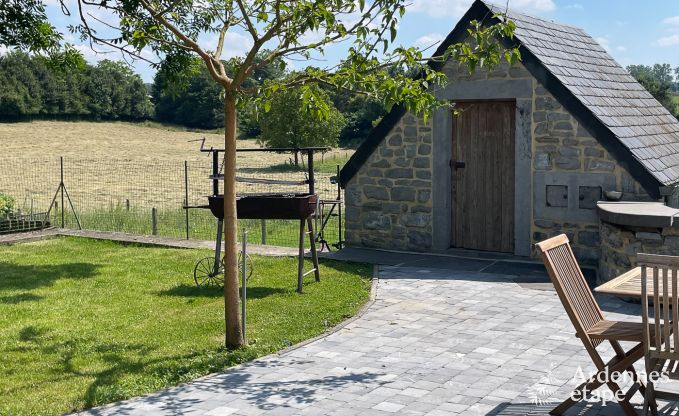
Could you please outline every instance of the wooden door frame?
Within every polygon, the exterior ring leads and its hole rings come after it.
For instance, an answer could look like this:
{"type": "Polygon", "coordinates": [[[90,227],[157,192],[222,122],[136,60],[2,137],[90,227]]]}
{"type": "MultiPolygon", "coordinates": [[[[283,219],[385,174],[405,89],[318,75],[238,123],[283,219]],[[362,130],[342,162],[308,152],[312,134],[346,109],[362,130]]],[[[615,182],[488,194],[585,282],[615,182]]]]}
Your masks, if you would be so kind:
{"type": "MultiPolygon", "coordinates": [[[[457,217],[456,210],[458,206],[457,201],[457,170],[451,165],[459,159],[456,157],[455,128],[455,116],[452,116],[450,125],[449,138],[451,145],[450,150],[450,193],[451,209],[449,214],[451,218],[450,223],[450,248],[460,248],[460,245],[454,240],[457,238],[455,229],[456,225],[455,218],[457,217]]],[[[517,99],[465,99],[463,100],[456,100],[455,103],[503,103],[512,104],[515,112],[514,119],[514,129],[516,129],[518,122],[516,115],[517,103],[517,99]]],[[[516,133],[514,133],[514,149],[513,166],[515,170],[517,163],[516,156],[516,133]]],[[[513,192],[514,200],[516,200],[516,178],[513,187],[513,192]]],[[[513,221],[514,232],[513,233],[515,239],[517,223],[513,221]]],[[[512,241],[513,253],[517,250],[516,243],[512,241]]],[[[516,203],[513,210],[516,217],[516,203]]]]}

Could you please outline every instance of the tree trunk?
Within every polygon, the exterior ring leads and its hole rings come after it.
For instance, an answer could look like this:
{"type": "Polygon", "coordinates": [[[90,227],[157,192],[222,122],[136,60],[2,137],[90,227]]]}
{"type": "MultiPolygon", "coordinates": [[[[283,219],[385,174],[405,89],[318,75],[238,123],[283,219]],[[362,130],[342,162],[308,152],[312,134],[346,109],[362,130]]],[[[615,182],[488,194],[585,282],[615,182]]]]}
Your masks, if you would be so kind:
{"type": "Polygon", "coordinates": [[[298,152],[296,151],[294,151],[294,163],[297,168],[299,165],[298,152]]]}
{"type": "Polygon", "coordinates": [[[226,348],[237,348],[245,345],[242,333],[239,303],[238,254],[237,231],[236,188],[236,103],[234,94],[227,91],[225,95],[225,136],[224,169],[224,240],[225,244],[224,261],[224,271],[225,330],[226,328],[225,343],[226,348]]]}

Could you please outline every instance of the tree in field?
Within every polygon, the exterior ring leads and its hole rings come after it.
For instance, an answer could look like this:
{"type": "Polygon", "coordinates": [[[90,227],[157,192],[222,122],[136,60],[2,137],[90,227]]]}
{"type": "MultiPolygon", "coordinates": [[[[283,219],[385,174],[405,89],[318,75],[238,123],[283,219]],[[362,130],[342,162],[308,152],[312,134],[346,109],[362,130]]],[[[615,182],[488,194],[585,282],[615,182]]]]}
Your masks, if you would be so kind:
{"type": "MultiPolygon", "coordinates": [[[[262,132],[258,141],[267,147],[274,148],[329,147],[337,147],[339,135],[346,123],[344,116],[336,109],[325,92],[321,91],[313,92],[326,103],[327,109],[322,110],[326,113],[324,118],[315,117],[306,111],[300,111],[304,105],[304,97],[302,91],[296,87],[284,91],[272,97],[269,110],[266,114],[261,115],[259,119],[262,132]]],[[[295,166],[299,166],[298,152],[295,152],[295,166]]]]}
{"type": "MultiPolygon", "coordinates": [[[[225,299],[226,347],[243,346],[242,330],[240,326],[237,261],[236,197],[235,192],[237,106],[250,103],[267,112],[276,94],[295,88],[301,93],[302,110],[322,119],[328,118],[329,110],[325,97],[316,86],[364,94],[379,101],[387,108],[399,103],[412,112],[427,115],[441,104],[432,93],[432,88],[445,83],[445,75],[427,64],[422,52],[415,48],[393,46],[399,22],[406,10],[406,0],[107,0],[75,0],[80,23],[72,30],[95,44],[113,47],[142,59],[141,49],[151,49],[170,67],[179,73],[197,57],[201,59],[213,81],[223,89],[225,130],[224,176],[225,271],[224,294],[225,299]],[[248,86],[248,82],[259,69],[276,60],[315,60],[331,47],[347,48],[342,61],[323,68],[310,68],[280,80],[270,79],[258,86],[248,86]],[[234,33],[248,38],[246,52],[227,66],[222,60],[223,51],[228,48],[234,33]],[[98,8],[100,12],[113,14],[117,19],[107,19],[104,27],[87,9],[98,8]],[[404,75],[417,71],[421,75],[414,78],[404,75]],[[404,69],[394,74],[388,70],[395,67],[404,69]],[[259,61],[258,54],[268,50],[259,61]],[[207,37],[214,41],[207,47],[207,37]]],[[[470,22],[469,34],[473,42],[452,45],[431,61],[442,61],[451,58],[467,64],[471,71],[478,66],[493,67],[503,59],[513,62],[519,59],[518,49],[503,50],[499,38],[513,37],[514,24],[501,17],[488,15],[485,22],[470,22]]]]}
{"type": "Polygon", "coordinates": [[[666,108],[672,114],[676,116],[677,112],[676,106],[672,98],[672,90],[673,76],[670,64],[655,64],[654,66],[638,65],[629,65],[627,68],[628,72],[666,108]]]}

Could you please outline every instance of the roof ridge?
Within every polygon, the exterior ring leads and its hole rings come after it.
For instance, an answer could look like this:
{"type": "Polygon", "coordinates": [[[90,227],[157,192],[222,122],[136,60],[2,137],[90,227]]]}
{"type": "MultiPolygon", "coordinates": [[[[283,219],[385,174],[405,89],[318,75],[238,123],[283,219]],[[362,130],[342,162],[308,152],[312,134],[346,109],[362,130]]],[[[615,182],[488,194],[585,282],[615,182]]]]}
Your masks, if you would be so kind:
{"type": "Polygon", "coordinates": [[[478,0],[486,5],[491,11],[495,11],[503,13],[507,12],[508,15],[516,15],[525,17],[541,21],[555,25],[566,27],[579,30],[584,31],[584,29],[580,27],[563,23],[553,20],[549,20],[543,17],[523,12],[495,3],[485,0],[478,0]]]}

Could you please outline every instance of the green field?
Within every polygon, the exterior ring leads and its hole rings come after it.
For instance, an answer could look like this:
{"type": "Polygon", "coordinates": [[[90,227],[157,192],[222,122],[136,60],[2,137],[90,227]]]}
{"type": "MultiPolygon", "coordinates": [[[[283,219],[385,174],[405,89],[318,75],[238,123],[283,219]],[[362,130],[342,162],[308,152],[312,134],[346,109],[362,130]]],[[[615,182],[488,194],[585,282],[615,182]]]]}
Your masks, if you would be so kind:
{"type": "Polygon", "coordinates": [[[218,288],[195,288],[190,274],[196,260],[211,253],[206,250],[183,250],[141,247],[75,238],[61,238],[0,248],[0,414],[23,415],[57,415],[139,395],[181,383],[281,349],[317,335],[357,312],[368,299],[371,271],[367,265],[322,261],[320,284],[308,277],[302,295],[295,293],[296,259],[253,257],[254,271],[248,282],[247,335],[251,346],[235,351],[222,349],[224,331],[222,294],[218,288]]]}
{"type": "MultiPolygon", "coordinates": [[[[92,209],[78,213],[78,217],[83,227],[90,230],[123,232],[132,234],[151,235],[153,231],[151,210],[128,209],[119,205],[112,205],[107,208],[92,209]]],[[[244,228],[248,233],[248,243],[253,244],[261,244],[265,242],[269,245],[288,247],[297,247],[299,243],[299,221],[293,220],[265,220],[266,236],[263,240],[262,220],[239,220],[239,239],[244,228]]],[[[186,238],[186,222],[185,211],[181,209],[157,210],[157,234],[164,237],[186,238]]],[[[212,240],[216,238],[217,219],[208,210],[200,209],[189,210],[189,235],[190,239],[212,240]]],[[[338,217],[333,216],[325,227],[323,238],[331,244],[339,242],[339,228],[338,217]]],[[[76,217],[68,209],[65,214],[65,224],[67,228],[77,229],[76,217]]],[[[51,223],[57,226],[61,224],[61,211],[55,211],[51,217],[51,223]]],[[[320,228],[320,220],[317,227],[320,228]]]]}

